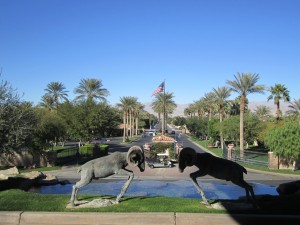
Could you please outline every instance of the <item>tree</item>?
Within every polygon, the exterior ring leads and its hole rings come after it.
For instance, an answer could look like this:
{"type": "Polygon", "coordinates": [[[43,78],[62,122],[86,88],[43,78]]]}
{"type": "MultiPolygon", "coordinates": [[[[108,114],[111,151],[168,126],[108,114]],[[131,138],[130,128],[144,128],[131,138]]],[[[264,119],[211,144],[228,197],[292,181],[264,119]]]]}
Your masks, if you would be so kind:
{"type": "Polygon", "coordinates": [[[54,110],[55,108],[55,102],[52,96],[45,94],[42,98],[40,103],[37,105],[40,106],[49,110],[50,111],[54,110]]]}
{"type": "Polygon", "coordinates": [[[255,114],[259,117],[260,121],[264,122],[269,118],[271,117],[271,109],[269,107],[262,105],[258,106],[257,106],[255,110],[254,109],[255,114]]]}
{"type": "Polygon", "coordinates": [[[270,90],[271,94],[268,98],[268,101],[272,99],[274,99],[274,103],[276,106],[276,120],[278,121],[281,115],[280,104],[280,100],[282,99],[285,101],[290,101],[289,91],[288,90],[284,85],[280,84],[275,84],[275,86],[270,87],[269,92],[270,90]]]}
{"type": "Polygon", "coordinates": [[[191,117],[186,120],[186,124],[187,128],[191,133],[197,137],[206,137],[208,134],[207,130],[208,124],[208,118],[198,117],[191,117]]]}
{"type": "MultiPolygon", "coordinates": [[[[224,86],[225,87],[218,87],[216,90],[214,87],[213,92],[214,93],[216,98],[215,97],[216,104],[218,108],[219,120],[220,124],[222,123],[223,119],[224,108],[227,103],[227,98],[230,97],[231,91],[229,88],[224,86]]],[[[220,132],[221,146],[223,148],[224,141],[223,138],[222,130],[220,128],[220,132]]]]}
{"type": "Polygon", "coordinates": [[[65,125],[68,137],[72,140],[89,141],[93,138],[97,138],[100,136],[104,137],[108,136],[116,129],[118,129],[118,126],[121,122],[119,112],[116,108],[112,107],[105,103],[96,104],[94,103],[82,102],[79,104],[68,102],[64,102],[60,107],[58,114],[63,120],[65,125]]]}
{"type": "Polygon", "coordinates": [[[187,116],[191,117],[195,116],[196,111],[196,107],[195,104],[189,104],[189,106],[188,107],[184,109],[184,115],[187,116]]]}
{"type": "Polygon", "coordinates": [[[206,93],[204,97],[205,104],[207,105],[208,109],[209,116],[209,120],[211,120],[215,110],[217,108],[216,101],[216,94],[213,92],[208,92],[210,93],[206,93]]]}
{"type": "MultiPolygon", "coordinates": [[[[123,142],[125,142],[128,138],[128,132],[130,129],[130,133],[132,130],[132,113],[137,103],[137,99],[136,97],[128,96],[126,97],[124,97],[120,98],[120,103],[116,104],[119,109],[120,107],[123,112],[123,142]]],[[[131,136],[131,132],[130,134],[131,136]]]]}
{"type": "MultiPolygon", "coordinates": [[[[152,101],[151,105],[154,112],[158,113],[159,120],[160,122],[161,114],[165,113],[165,115],[163,115],[164,121],[163,120],[164,124],[163,123],[162,128],[166,128],[166,123],[168,116],[168,114],[172,114],[174,110],[177,106],[173,99],[174,98],[173,93],[172,93],[166,92],[168,93],[159,93],[155,95],[155,99],[152,101]]],[[[164,131],[163,132],[164,134],[164,131]]]]}
{"type": "Polygon", "coordinates": [[[36,111],[39,119],[35,132],[35,143],[37,147],[44,148],[51,146],[56,145],[58,141],[63,141],[66,134],[66,128],[64,123],[61,117],[56,113],[54,113],[45,109],[41,109],[36,111]]]}
{"type": "Polygon", "coordinates": [[[265,144],[269,147],[271,151],[273,151],[276,155],[288,158],[294,160],[293,166],[293,170],[297,169],[296,168],[296,161],[300,156],[300,128],[299,124],[291,123],[287,123],[280,127],[276,127],[272,129],[269,130],[265,136],[264,139],[265,144]]]}
{"type": "Polygon", "coordinates": [[[33,136],[34,130],[37,123],[37,119],[33,108],[31,103],[21,101],[19,96],[16,92],[7,81],[0,81],[0,152],[11,150],[14,150],[18,151],[22,149],[30,147],[33,136]]]}
{"type": "Polygon", "coordinates": [[[286,114],[295,116],[300,124],[300,99],[296,100],[295,98],[294,102],[293,102],[288,106],[289,110],[286,113],[286,114]]]}
{"type": "Polygon", "coordinates": [[[68,96],[65,86],[62,83],[58,82],[52,82],[48,84],[46,89],[44,90],[48,93],[45,94],[51,96],[54,100],[56,104],[56,111],[58,111],[59,101],[59,99],[62,100],[68,101],[67,95],[68,96]]]}
{"type": "Polygon", "coordinates": [[[93,101],[94,99],[98,99],[103,102],[106,102],[106,98],[105,97],[109,95],[109,91],[107,89],[103,88],[102,87],[102,81],[98,79],[81,79],[81,80],[78,87],[75,88],[74,93],[77,94],[75,100],[83,101],[85,100],[89,101],[93,101]]]}
{"type": "Polygon", "coordinates": [[[173,123],[175,126],[184,126],[186,123],[186,118],[185,117],[177,116],[175,118],[174,116],[173,123]]]}
{"type": "Polygon", "coordinates": [[[246,101],[247,95],[253,93],[264,93],[265,87],[264,85],[256,85],[259,79],[259,75],[257,74],[245,73],[237,73],[237,75],[234,75],[235,80],[227,80],[227,84],[229,85],[231,90],[238,93],[240,97],[240,157],[243,158],[244,154],[244,116],[246,101]]]}

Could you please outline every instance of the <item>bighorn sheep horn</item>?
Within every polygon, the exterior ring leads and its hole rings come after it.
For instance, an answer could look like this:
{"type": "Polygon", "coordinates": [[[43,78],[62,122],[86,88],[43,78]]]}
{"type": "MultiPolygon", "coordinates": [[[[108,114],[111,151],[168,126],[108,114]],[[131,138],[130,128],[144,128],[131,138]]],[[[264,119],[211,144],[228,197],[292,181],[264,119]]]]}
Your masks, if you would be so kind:
{"type": "Polygon", "coordinates": [[[181,150],[180,153],[181,158],[185,160],[184,161],[187,167],[188,166],[193,166],[195,163],[197,158],[197,154],[195,150],[191,148],[185,148],[181,150]]]}
{"type": "Polygon", "coordinates": [[[144,161],[144,153],[142,149],[141,148],[141,147],[134,145],[136,146],[132,146],[128,151],[127,156],[127,163],[132,166],[138,166],[138,164],[144,161]]]}

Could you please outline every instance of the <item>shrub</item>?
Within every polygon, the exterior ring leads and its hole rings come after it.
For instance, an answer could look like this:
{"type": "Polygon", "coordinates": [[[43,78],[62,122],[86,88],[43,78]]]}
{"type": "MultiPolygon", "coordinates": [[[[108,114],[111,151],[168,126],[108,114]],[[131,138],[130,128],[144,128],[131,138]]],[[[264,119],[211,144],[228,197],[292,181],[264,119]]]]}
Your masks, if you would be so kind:
{"type": "Polygon", "coordinates": [[[108,153],[109,146],[108,145],[100,144],[101,145],[95,144],[85,144],[85,145],[80,147],[79,152],[81,156],[88,156],[99,157],[107,155],[108,153]]]}
{"type": "Polygon", "coordinates": [[[155,142],[157,143],[152,143],[151,147],[150,156],[153,157],[157,154],[159,153],[163,153],[167,150],[165,149],[169,149],[169,155],[171,159],[175,159],[176,157],[176,155],[174,149],[174,143],[169,143],[159,142],[155,142]]]}
{"type": "Polygon", "coordinates": [[[277,155],[296,159],[300,156],[300,127],[298,124],[288,123],[286,124],[285,124],[281,127],[276,127],[269,130],[266,134],[264,140],[265,143],[270,149],[272,151],[277,155]]]}

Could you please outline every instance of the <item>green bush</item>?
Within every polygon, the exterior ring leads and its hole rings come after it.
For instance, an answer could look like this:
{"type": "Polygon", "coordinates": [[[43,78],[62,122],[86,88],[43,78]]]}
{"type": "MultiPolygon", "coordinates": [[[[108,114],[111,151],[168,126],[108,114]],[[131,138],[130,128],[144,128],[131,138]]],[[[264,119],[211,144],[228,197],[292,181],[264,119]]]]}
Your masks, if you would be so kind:
{"type": "Polygon", "coordinates": [[[108,145],[100,144],[101,145],[95,144],[85,144],[85,145],[80,147],[79,152],[80,155],[83,156],[90,156],[97,157],[104,156],[108,154],[108,150],[109,146],[108,145]]]}
{"type": "Polygon", "coordinates": [[[300,126],[297,124],[291,123],[287,123],[280,127],[275,127],[271,129],[266,133],[264,141],[265,143],[270,149],[272,151],[277,155],[282,156],[289,158],[299,159],[300,155],[300,126]]]}
{"type": "Polygon", "coordinates": [[[157,143],[152,143],[151,146],[150,156],[153,157],[157,154],[159,153],[163,153],[167,150],[165,149],[169,149],[169,155],[171,159],[175,159],[176,157],[176,155],[174,151],[174,143],[169,143],[159,142],[155,142],[157,143]]]}

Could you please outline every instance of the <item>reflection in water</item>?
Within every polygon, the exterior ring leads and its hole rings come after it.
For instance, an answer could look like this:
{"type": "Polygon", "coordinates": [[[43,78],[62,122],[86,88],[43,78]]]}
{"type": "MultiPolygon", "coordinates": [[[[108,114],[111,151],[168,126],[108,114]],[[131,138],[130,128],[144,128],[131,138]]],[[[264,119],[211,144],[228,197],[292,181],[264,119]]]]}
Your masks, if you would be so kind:
{"type": "MultiPolygon", "coordinates": [[[[165,196],[170,197],[193,198],[201,198],[200,194],[196,190],[192,182],[190,181],[157,181],[149,180],[147,181],[133,181],[127,190],[125,196],[165,196]]],[[[212,199],[238,199],[246,195],[244,189],[230,183],[227,184],[215,182],[200,182],[206,194],[207,198],[212,199]]],[[[125,181],[112,181],[114,182],[96,183],[91,183],[79,190],[79,194],[107,195],[111,195],[115,196],[118,195],[125,181]]],[[[43,186],[35,189],[31,189],[30,191],[44,194],[71,194],[73,184],[68,184],[64,185],[58,184],[59,185],[47,186],[43,186]]],[[[276,187],[255,183],[250,183],[253,187],[254,191],[256,195],[278,195],[276,187]]]]}

